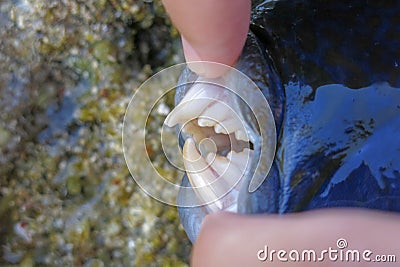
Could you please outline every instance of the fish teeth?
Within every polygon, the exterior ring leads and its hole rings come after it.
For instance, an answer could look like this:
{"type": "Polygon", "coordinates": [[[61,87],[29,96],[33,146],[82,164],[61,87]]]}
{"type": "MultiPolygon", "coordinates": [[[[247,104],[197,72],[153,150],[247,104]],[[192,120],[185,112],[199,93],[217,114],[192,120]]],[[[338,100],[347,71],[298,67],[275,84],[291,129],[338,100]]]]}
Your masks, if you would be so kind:
{"type": "Polygon", "coordinates": [[[209,165],[199,153],[196,147],[193,139],[189,138],[185,143],[183,150],[185,168],[190,182],[200,200],[205,203],[211,203],[207,206],[212,212],[217,211],[222,209],[222,202],[216,201],[220,196],[212,185],[216,178],[217,178],[209,166],[209,165]]]}
{"type": "Polygon", "coordinates": [[[240,185],[252,152],[249,148],[249,138],[240,117],[230,106],[231,98],[219,86],[199,83],[193,86],[178,105],[173,109],[164,122],[167,126],[171,127],[179,123],[183,125],[182,132],[191,135],[185,142],[183,149],[183,160],[188,178],[198,198],[202,204],[206,204],[207,209],[212,212],[223,210],[236,211],[236,204],[240,185]],[[228,151],[227,157],[222,156],[228,151]]]}
{"type": "Polygon", "coordinates": [[[241,152],[230,151],[227,155],[226,158],[244,172],[247,166],[247,165],[250,161],[250,157],[252,156],[252,151],[248,148],[246,148],[241,152]]]}
{"type": "Polygon", "coordinates": [[[229,141],[230,147],[229,151],[233,150],[236,151],[243,151],[243,149],[248,148],[249,148],[249,144],[248,142],[244,142],[241,140],[237,140],[235,136],[236,133],[229,135],[229,141]]]}
{"type": "Polygon", "coordinates": [[[245,141],[243,142],[248,142],[250,141],[248,136],[244,130],[240,129],[236,131],[235,132],[235,138],[238,140],[245,141]]]}
{"type": "Polygon", "coordinates": [[[198,127],[193,120],[182,127],[182,132],[189,133],[191,134],[195,142],[198,144],[204,139],[208,138],[212,140],[215,144],[219,152],[229,150],[227,151],[233,150],[237,151],[241,151],[249,146],[248,142],[244,142],[236,138],[236,132],[228,135],[216,133],[212,127],[198,127]]]}
{"type": "Polygon", "coordinates": [[[165,120],[165,124],[170,127],[180,123],[185,125],[182,130],[184,133],[190,133],[197,143],[206,138],[211,138],[216,144],[219,151],[233,150],[239,151],[248,146],[249,138],[240,117],[234,111],[230,106],[232,102],[229,94],[225,94],[221,87],[211,84],[205,84],[200,82],[194,84],[181,101],[171,112],[165,120]],[[227,134],[229,138],[219,137],[227,134]]]}
{"type": "Polygon", "coordinates": [[[207,118],[200,117],[198,120],[198,125],[202,127],[210,127],[214,126],[217,122],[211,119],[207,118]]]}
{"type": "Polygon", "coordinates": [[[236,117],[230,117],[223,121],[218,123],[219,124],[215,125],[214,129],[216,133],[221,133],[228,134],[233,133],[243,128],[242,124],[238,118],[236,117]]]}
{"type": "Polygon", "coordinates": [[[242,164],[238,165],[237,161],[244,159],[249,156],[249,149],[245,149],[243,152],[235,153],[237,152],[230,153],[230,159],[219,155],[217,155],[213,152],[208,153],[204,159],[197,149],[194,140],[190,138],[185,143],[183,151],[184,157],[184,163],[189,180],[197,195],[202,202],[207,203],[207,208],[214,212],[220,210],[225,210],[236,211],[236,204],[239,190],[237,188],[244,173],[245,168],[241,169],[242,164]],[[231,159],[235,160],[234,163],[231,159]]]}
{"type": "Polygon", "coordinates": [[[184,101],[181,101],[171,112],[167,117],[164,122],[167,126],[172,127],[179,123],[185,123],[194,119],[197,118],[200,113],[209,105],[210,101],[213,101],[210,99],[203,98],[201,99],[196,99],[184,101]]]}
{"type": "Polygon", "coordinates": [[[179,123],[185,123],[198,117],[202,113],[204,109],[217,99],[221,92],[221,88],[215,85],[211,84],[205,85],[201,83],[197,83],[193,85],[193,86],[181,101],[170,113],[167,117],[164,122],[167,126],[171,127],[179,123]]]}
{"type": "Polygon", "coordinates": [[[218,175],[218,186],[221,187],[223,197],[217,201],[222,202],[223,209],[229,211],[236,211],[237,198],[239,193],[238,185],[239,185],[244,174],[244,170],[242,170],[225,157],[217,155],[211,153],[207,155],[206,160],[210,166],[218,175]]]}
{"type": "Polygon", "coordinates": [[[226,158],[222,156],[216,155],[213,153],[209,153],[206,158],[206,162],[210,165],[212,169],[216,171],[218,175],[218,179],[222,179],[224,183],[223,183],[226,188],[225,189],[226,192],[234,186],[238,181],[241,177],[241,171],[233,164],[226,158]]]}
{"type": "MultiPolygon", "coordinates": [[[[232,108],[229,107],[228,104],[221,102],[221,100],[216,100],[206,109],[205,109],[201,115],[201,117],[208,118],[208,120],[211,120],[213,124],[207,125],[208,126],[214,126],[217,122],[222,121],[229,117],[231,112],[233,112],[232,108]]],[[[198,124],[201,126],[203,125],[198,124]]]]}

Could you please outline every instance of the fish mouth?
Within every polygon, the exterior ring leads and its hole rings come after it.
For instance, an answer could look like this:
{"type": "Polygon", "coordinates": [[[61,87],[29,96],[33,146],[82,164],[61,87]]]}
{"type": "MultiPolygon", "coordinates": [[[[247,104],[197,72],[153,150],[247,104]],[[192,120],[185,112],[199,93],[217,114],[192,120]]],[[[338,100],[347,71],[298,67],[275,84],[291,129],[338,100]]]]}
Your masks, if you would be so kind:
{"type": "Polygon", "coordinates": [[[191,186],[194,190],[199,204],[205,206],[207,214],[221,210],[236,212],[239,192],[254,154],[253,138],[258,135],[248,124],[241,114],[241,110],[233,107],[237,107],[238,96],[227,88],[212,81],[197,81],[187,92],[180,102],[167,117],[164,123],[170,127],[179,125],[179,133],[184,138],[183,153],[183,163],[191,186]]]}

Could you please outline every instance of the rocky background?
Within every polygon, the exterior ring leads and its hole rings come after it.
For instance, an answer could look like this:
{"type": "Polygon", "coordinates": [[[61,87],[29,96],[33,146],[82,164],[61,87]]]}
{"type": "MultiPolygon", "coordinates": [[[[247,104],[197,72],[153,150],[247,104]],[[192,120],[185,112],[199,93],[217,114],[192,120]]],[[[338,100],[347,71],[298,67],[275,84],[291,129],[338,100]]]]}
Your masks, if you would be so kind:
{"type": "MultiPolygon", "coordinates": [[[[179,223],[176,208],[164,205],[145,195],[131,178],[123,157],[121,139],[123,116],[128,103],[136,88],[151,75],[162,68],[182,61],[178,36],[167,17],[159,0],[1,0],[0,8],[0,266],[187,266],[191,246],[179,223]]],[[[147,151],[156,155],[160,149],[155,145],[147,151]]],[[[167,107],[171,108],[172,102],[165,99],[167,107]]],[[[171,175],[172,170],[163,170],[171,175]]]]}

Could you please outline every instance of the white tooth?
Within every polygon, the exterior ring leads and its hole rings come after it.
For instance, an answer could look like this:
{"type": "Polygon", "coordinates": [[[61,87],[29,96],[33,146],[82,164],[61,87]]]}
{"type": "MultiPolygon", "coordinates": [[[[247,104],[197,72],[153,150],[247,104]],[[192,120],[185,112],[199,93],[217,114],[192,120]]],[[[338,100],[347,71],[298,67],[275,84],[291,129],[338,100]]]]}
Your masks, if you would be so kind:
{"type": "Polygon", "coordinates": [[[204,127],[210,127],[214,126],[217,122],[214,120],[213,120],[206,118],[199,118],[198,121],[198,125],[204,127]]]}
{"type": "Polygon", "coordinates": [[[203,84],[199,83],[194,83],[191,88],[187,91],[185,95],[182,99],[182,101],[184,100],[188,100],[193,98],[196,94],[198,94],[201,89],[202,89],[203,84]]]}
{"type": "Polygon", "coordinates": [[[241,151],[246,148],[249,148],[249,144],[248,142],[244,142],[241,140],[237,140],[235,134],[230,134],[229,137],[230,144],[231,146],[230,150],[239,151],[241,151]]]}
{"type": "MultiPolygon", "coordinates": [[[[208,170],[209,166],[205,160],[201,157],[201,155],[197,149],[194,141],[192,138],[188,138],[185,143],[184,145],[183,152],[185,167],[187,171],[193,173],[193,174],[202,173],[208,170]]],[[[204,177],[207,179],[202,179],[198,181],[196,181],[196,185],[194,186],[200,186],[208,184],[213,182],[215,179],[214,174],[213,177],[204,177]]]]}
{"type": "Polygon", "coordinates": [[[239,129],[239,130],[235,132],[235,137],[237,140],[241,140],[247,142],[249,142],[249,139],[247,135],[244,130],[239,129]]]}
{"type": "Polygon", "coordinates": [[[251,153],[252,153],[250,149],[246,148],[241,152],[230,151],[229,153],[228,153],[226,158],[229,160],[236,166],[241,170],[244,172],[247,165],[250,161],[251,153]]]}
{"type": "Polygon", "coordinates": [[[241,123],[237,118],[233,117],[229,118],[228,119],[221,122],[214,127],[216,133],[220,133],[229,134],[234,132],[242,128],[242,124],[241,123]]]}
{"type": "Polygon", "coordinates": [[[167,117],[164,122],[167,126],[171,127],[179,123],[184,123],[188,121],[192,120],[199,116],[204,109],[209,105],[212,100],[213,99],[208,99],[203,98],[199,99],[194,99],[179,103],[171,112],[167,117]]]}
{"type": "Polygon", "coordinates": [[[202,82],[203,81],[196,81],[190,89],[185,95],[182,99],[182,101],[185,101],[197,98],[204,98],[202,97],[217,99],[223,89],[215,84],[202,82]]]}
{"type": "Polygon", "coordinates": [[[251,150],[247,148],[244,149],[244,150],[240,152],[230,151],[226,157],[227,159],[236,163],[237,162],[244,161],[248,161],[249,155],[250,157],[251,150]]]}
{"type": "Polygon", "coordinates": [[[181,101],[171,112],[167,117],[164,122],[167,126],[171,127],[179,123],[183,123],[193,119],[199,116],[206,107],[211,104],[214,100],[218,98],[221,92],[221,88],[211,84],[197,83],[193,85],[193,86],[181,101]]]}
{"type": "Polygon", "coordinates": [[[215,123],[213,125],[209,125],[211,126],[215,125],[216,122],[222,121],[229,117],[230,113],[234,112],[233,111],[227,104],[217,101],[215,101],[212,105],[207,108],[201,115],[203,117],[212,119],[215,123]]]}
{"type": "Polygon", "coordinates": [[[185,143],[183,150],[185,168],[190,182],[196,193],[203,203],[207,203],[214,202],[206,206],[213,211],[216,211],[222,209],[222,203],[216,200],[220,197],[210,183],[214,182],[217,177],[213,172],[206,161],[201,156],[196,147],[193,139],[189,138],[185,143]]]}
{"type": "Polygon", "coordinates": [[[227,131],[222,125],[218,124],[214,127],[216,133],[228,134],[227,131]]]}
{"type": "Polygon", "coordinates": [[[244,170],[241,170],[228,160],[224,157],[220,156],[211,153],[206,157],[206,161],[211,165],[211,167],[214,171],[218,173],[219,179],[213,184],[219,189],[218,191],[220,195],[224,196],[216,202],[220,202],[224,210],[231,211],[236,211],[237,207],[238,187],[241,181],[240,179],[242,178],[244,170]]]}
{"type": "Polygon", "coordinates": [[[242,171],[238,167],[233,164],[226,158],[222,156],[216,155],[210,152],[206,158],[207,163],[211,165],[211,168],[217,172],[219,176],[217,182],[219,187],[223,187],[223,192],[227,192],[238,182],[242,175],[242,171]]]}

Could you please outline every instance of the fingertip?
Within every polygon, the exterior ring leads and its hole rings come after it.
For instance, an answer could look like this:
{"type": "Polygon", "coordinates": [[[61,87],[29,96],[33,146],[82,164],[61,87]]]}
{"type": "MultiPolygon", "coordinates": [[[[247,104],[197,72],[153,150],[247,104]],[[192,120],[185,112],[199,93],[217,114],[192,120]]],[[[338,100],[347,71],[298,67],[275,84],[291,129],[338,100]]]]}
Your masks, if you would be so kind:
{"type": "Polygon", "coordinates": [[[236,261],[235,255],[227,255],[227,252],[233,252],[237,249],[241,249],[238,245],[241,238],[238,229],[240,229],[240,215],[235,214],[228,212],[218,212],[207,215],[203,221],[199,235],[193,247],[191,257],[191,262],[190,266],[225,266],[230,265],[236,261]]]}
{"type": "MultiPolygon", "coordinates": [[[[227,62],[225,58],[219,57],[214,58],[206,57],[199,55],[197,51],[193,48],[187,40],[182,36],[182,44],[185,57],[185,61],[187,62],[189,68],[194,72],[200,76],[206,78],[214,79],[220,77],[226,73],[230,69],[229,65],[230,66],[234,65],[235,61],[227,62]],[[216,64],[210,64],[210,62],[214,63],[216,64]]],[[[207,53],[208,56],[212,53],[207,53]]]]}

